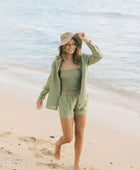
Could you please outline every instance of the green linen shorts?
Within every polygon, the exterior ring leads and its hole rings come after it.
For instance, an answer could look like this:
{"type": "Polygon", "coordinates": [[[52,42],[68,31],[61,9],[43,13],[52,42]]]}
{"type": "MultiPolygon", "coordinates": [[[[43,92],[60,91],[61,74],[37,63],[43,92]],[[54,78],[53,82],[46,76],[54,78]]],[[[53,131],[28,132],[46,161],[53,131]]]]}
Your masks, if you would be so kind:
{"type": "Polygon", "coordinates": [[[58,102],[59,106],[59,116],[65,118],[69,118],[74,117],[75,114],[80,115],[86,114],[88,109],[88,103],[86,102],[83,107],[82,109],[78,109],[77,105],[79,101],[79,96],[80,90],[74,91],[63,91],[62,89],[62,92],[58,102]]]}

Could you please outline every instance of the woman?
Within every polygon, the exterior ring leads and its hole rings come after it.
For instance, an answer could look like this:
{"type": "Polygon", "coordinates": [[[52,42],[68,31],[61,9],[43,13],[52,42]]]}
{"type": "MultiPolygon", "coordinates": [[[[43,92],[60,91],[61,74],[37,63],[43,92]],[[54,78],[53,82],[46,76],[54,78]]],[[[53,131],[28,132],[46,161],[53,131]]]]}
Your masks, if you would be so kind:
{"type": "Polygon", "coordinates": [[[62,34],[60,38],[61,40],[60,44],[58,48],[59,52],[59,57],[58,55],[52,64],[51,71],[50,75],[42,91],[41,92],[37,101],[37,109],[41,109],[43,105],[43,101],[47,93],[48,93],[46,108],[56,110],[59,108],[59,114],[62,127],[63,134],[56,143],[54,156],[58,159],[60,159],[60,155],[61,147],[63,144],[71,142],[73,138],[73,126],[75,122],[75,155],[74,166],[75,170],[82,170],[80,167],[79,162],[82,149],[84,132],[86,120],[86,115],[88,108],[87,103],[88,105],[88,96],[86,91],[87,71],[88,66],[97,62],[103,57],[98,47],[90,40],[89,40],[84,32],[74,34],[70,32],[65,32],[67,33],[62,34]],[[82,41],[84,41],[92,52],[92,54],[81,53],[82,41]]]}

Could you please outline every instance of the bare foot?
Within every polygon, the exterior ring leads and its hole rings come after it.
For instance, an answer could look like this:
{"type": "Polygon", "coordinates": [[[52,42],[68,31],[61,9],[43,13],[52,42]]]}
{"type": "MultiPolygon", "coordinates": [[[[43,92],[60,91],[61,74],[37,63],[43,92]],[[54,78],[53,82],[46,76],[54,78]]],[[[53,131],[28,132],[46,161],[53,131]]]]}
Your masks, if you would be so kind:
{"type": "Polygon", "coordinates": [[[54,155],[56,159],[60,160],[60,151],[61,149],[59,145],[58,147],[58,142],[56,142],[55,146],[55,150],[54,155]]]}
{"type": "Polygon", "coordinates": [[[74,170],[83,170],[82,167],[81,169],[79,165],[75,165],[74,168],[74,170]]]}

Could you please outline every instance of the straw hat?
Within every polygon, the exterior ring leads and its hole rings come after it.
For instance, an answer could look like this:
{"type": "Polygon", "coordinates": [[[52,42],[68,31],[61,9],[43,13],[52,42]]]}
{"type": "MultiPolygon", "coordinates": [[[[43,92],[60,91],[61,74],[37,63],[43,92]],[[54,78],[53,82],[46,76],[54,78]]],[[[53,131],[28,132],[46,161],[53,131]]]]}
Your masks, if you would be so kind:
{"type": "Polygon", "coordinates": [[[80,40],[80,39],[77,34],[78,33],[74,34],[71,32],[66,32],[60,36],[60,39],[61,41],[58,47],[58,51],[60,51],[60,46],[65,45],[72,37],[76,37],[74,38],[78,39],[78,42],[79,40],[82,44],[82,40],[80,40]]]}

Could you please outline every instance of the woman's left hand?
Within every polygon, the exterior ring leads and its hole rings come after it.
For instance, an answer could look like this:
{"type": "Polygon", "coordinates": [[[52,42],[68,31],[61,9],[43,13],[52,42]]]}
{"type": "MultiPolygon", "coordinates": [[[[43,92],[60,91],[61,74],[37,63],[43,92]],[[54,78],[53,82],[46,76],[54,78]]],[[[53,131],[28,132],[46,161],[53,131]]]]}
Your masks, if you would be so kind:
{"type": "Polygon", "coordinates": [[[86,35],[85,32],[79,32],[77,33],[80,39],[86,42],[89,42],[89,40],[86,35]]]}

